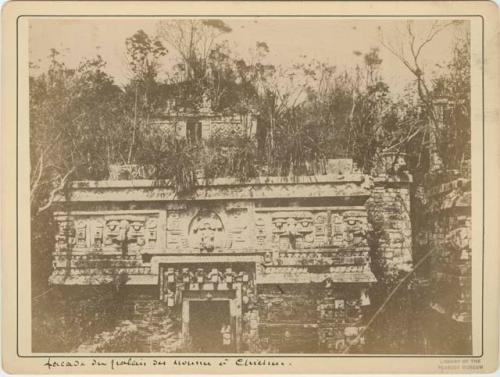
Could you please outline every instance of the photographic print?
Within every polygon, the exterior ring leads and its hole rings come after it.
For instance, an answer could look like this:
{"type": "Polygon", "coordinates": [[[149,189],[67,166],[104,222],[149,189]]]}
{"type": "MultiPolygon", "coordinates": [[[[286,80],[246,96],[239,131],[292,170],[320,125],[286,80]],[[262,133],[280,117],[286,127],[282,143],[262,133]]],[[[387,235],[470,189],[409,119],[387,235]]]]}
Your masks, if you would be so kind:
{"type": "Polygon", "coordinates": [[[468,22],[459,20],[199,19],[184,18],[171,20],[128,19],[45,19],[30,21],[30,116],[33,276],[33,351],[100,352],[342,352],[471,354],[470,261],[470,39],[468,22]],[[324,44],[324,39],[337,34],[346,38],[324,44]],[[52,346],[46,338],[60,330],[52,346]]]}
{"type": "MultiPolygon", "coordinates": [[[[124,15],[54,15],[49,13],[23,20],[25,40],[23,67],[26,108],[26,175],[29,179],[29,238],[29,266],[23,266],[29,289],[25,350],[31,355],[104,356],[111,354],[147,358],[128,359],[132,365],[152,362],[146,357],[179,356],[247,357],[235,359],[246,366],[271,365],[275,359],[251,359],[258,356],[319,357],[407,356],[461,359],[483,355],[484,259],[479,228],[484,227],[484,204],[472,197],[482,184],[480,153],[473,135],[484,133],[480,112],[481,88],[472,81],[481,75],[481,34],[473,35],[473,26],[483,21],[466,15],[348,16],[277,14],[124,15]]],[[[67,362],[44,358],[45,368],[68,367],[67,362]]],[[[440,371],[455,372],[453,364],[441,366],[440,371]]],[[[461,365],[470,372],[481,371],[461,365]]]]}

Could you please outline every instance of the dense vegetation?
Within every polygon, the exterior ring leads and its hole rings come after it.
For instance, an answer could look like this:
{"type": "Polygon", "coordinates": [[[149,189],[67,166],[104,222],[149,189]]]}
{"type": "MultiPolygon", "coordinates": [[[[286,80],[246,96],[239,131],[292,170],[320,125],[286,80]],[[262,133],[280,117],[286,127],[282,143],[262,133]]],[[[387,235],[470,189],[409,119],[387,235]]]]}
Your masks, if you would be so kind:
{"type": "MultiPolygon", "coordinates": [[[[285,68],[263,63],[270,47],[264,42],[256,41],[252,59],[245,60],[235,54],[224,40],[224,35],[231,32],[230,27],[220,20],[161,21],[156,37],[139,30],[125,41],[130,79],[120,87],[106,71],[106,63],[99,55],[82,61],[77,68],[65,66],[57,49],[50,50],[48,71],[30,77],[30,139],[33,266],[38,272],[33,282],[34,308],[45,300],[47,276],[50,270],[50,252],[53,242],[46,229],[51,222],[50,210],[55,194],[63,192],[69,180],[106,179],[111,164],[136,164],[154,166],[155,178],[170,180],[181,193],[193,187],[200,172],[206,177],[235,176],[241,179],[259,175],[293,175],[321,173],[322,162],[327,158],[352,157],[362,171],[370,172],[382,151],[405,153],[408,157],[408,166],[418,185],[430,170],[458,169],[470,156],[470,44],[468,36],[456,39],[452,56],[442,64],[441,73],[432,76],[421,68],[420,52],[444,28],[454,26],[436,23],[420,44],[409,22],[406,36],[400,36],[400,44],[407,44],[411,53],[407,56],[387,42],[382,43],[415,75],[415,82],[402,94],[393,94],[379,72],[383,63],[377,47],[365,52],[353,51],[358,63],[346,71],[315,60],[285,68]],[[215,135],[198,145],[159,131],[151,125],[156,116],[169,106],[172,110],[198,112],[208,98],[212,111],[220,113],[255,114],[258,118],[257,139],[253,140],[245,136],[231,134],[215,135]],[[161,57],[173,53],[180,58],[161,81],[158,76],[166,70],[160,65],[161,57]]],[[[42,315],[34,319],[42,323],[53,323],[42,315]]]]}
{"type": "MultiPolygon", "coordinates": [[[[352,157],[363,171],[368,173],[383,150],[406,153],[410,156],[410,169],[414,174],[425,173],[436,163],[429,156],[438,157],[444,168],[455,168],[469,156],[470,114],[470,50],[468,38],[457,39],[453,55],[438,75],[431,76],[421,70],[418,56],[398,55],[415,75],[415,85],[400,95],[393,94],[380,75],[382,61],[376,48],[366,52],[353,51],[358,61],[350,70],[339,70],[334,66],[313,60],[285,68],[262,63],[270,50],[265,42],[257,42],[250,63],[235,55],[224,40],[224,35],[232,30],[220,20],[198,20],[194,21],[171,21],[160,23],[157,36],[149,36],[141,29],[124,41],[128,59],[129,81],[120,88],[105,70],[106,62],[99,56],[82,61],[77,68],[67,68],[55,49],[51,49],[49,70],[30,78],[32,197],[35,212],[49,204],[54,190],[61,190],[68,179],[106,179],[109,164],[134,164],[157,165],[157,178],[180,180],[179,187],[188,186],[199,169],[209,176],[238,175],[242,178],[259,174],[278,175],[319,173],[316,163],[328,158],[352,157]],[[216,135],[214,140],[207,140],[204,147],[219,146],[222,137],[231,150],[212,148],[209,159],[199,148],[168,135],[159,135],[151,123],[164,110],[197,112],[207,97],[213,111],[221,113],[254,113],[258,118],[257,142],[239,135],[216,135]],[[158,80],[159,74],[165,70],[160,64],[160,58],[174,51],[179,62],[168,70],[165,80],[158,80]],[[437,99],[444,101],[439,108],[426,106],[437,99]],[[174,158],[175,164],[157,164],[174,158]],[[179,38],[188,34],[192,38],[179,38]]],[[[425,44],[415,45],[415,39],[408,39],[411,51],[425,49],[425,44]]],[[[436,24],[434,32],[453,26],[436,24]]]]}

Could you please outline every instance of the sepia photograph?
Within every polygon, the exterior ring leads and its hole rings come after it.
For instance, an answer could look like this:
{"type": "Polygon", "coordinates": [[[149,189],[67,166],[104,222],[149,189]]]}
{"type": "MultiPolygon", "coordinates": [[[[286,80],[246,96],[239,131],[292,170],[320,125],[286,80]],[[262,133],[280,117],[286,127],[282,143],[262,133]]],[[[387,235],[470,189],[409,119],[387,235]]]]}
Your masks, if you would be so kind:
{"type": "Polygon", "coordinates": [[[458,18],[381,18],[152,17],[118,18],[43,17],[29,20],[29,135],[31,234],[31,345],[33,353],[361,354],[472,355],[471,259],[475,257],[471,244],[471,129],[482,125],[471,123],[471,45],[469,20],[458,18]]]}
{"type": "Polygon", "coordinates": [[[500,96],[498,7],[490,1],[335,2],[249,1],[29,1],[9,1],[2,9],[2,122],[0,145],[1,302],[2,372],[12,374],[161,375],[390,374],[467,374],[496,372],[499,366],[500,214],[500,156],[498,103],[500,96]]]}

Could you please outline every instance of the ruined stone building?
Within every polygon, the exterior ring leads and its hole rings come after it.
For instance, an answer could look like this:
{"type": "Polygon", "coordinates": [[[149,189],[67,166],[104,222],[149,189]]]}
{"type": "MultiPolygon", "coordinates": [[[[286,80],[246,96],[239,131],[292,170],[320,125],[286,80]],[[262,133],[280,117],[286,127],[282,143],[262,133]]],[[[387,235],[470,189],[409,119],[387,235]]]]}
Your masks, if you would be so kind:
{"type": "Polygon", "coordinates": [[[180,138],[185,138],[191,142],[197,142],[219,134],[234,134],[251,138],[255,137],[257,130],[257,117],[252,113],[241,114],[231,113],[224,113],[216,112],[211,109],[211,102],[205,95],[200,108],[195,112],[189,109],[181,108],[182,109],[175,108],[175,101],[169,101],[165,110],[157,114],[154,121],[150,122],[150,126],[154,127],[158,127],[165,132],[171,132],[180,138]]]}
{"type": "Polygon", "coordinates": [[[429,186],[429,199],[427,207],[428,217],[431,221],[419,230],[425,244],[432,253],[431,263],[430,298],[430,313],[428,322],[431,326],[427,329],[428,333],[429,353],[454,354],[472,353],[472,270],[471,205],[471,186],[470,165],[469,163],[460,171],[455,171],[437,179],[429,186]]]}
{"type": "MultiPolygon", "coordinates": [[[[180,196],[166,183],[143,179],[73,182],[68,197],[59,199],[59,208],[54,214],[59,229],[54,248],[51,284],[61,286],[71,295],[71,290],[112,283],[120,290],[123,302],[116,315],[138,327],[144,352],[342,352],[347,346],[361,349],[366,340],[362,330],[367,320],[365,313],[370,304],[370,289],[377,281],[366,233],[375,225],[383,229],[384,237],[380,240],[378,253],[383,259],[387,274],[410,270],[412,265],[411,245],[412,233],[409,214],[411,177],[386,173],[383,168],[370,176],[359,172],[350,160],[330,160],[325,175],[290,177],[259,177],[242,182],[230,177],[199,181],[195,190],[187,196],[180,196]]],[[[213,126],[207,116],[199,123],[204,130],[213,126]]],[[[195,124],[188,119],[183,124],[195,124]]]]}

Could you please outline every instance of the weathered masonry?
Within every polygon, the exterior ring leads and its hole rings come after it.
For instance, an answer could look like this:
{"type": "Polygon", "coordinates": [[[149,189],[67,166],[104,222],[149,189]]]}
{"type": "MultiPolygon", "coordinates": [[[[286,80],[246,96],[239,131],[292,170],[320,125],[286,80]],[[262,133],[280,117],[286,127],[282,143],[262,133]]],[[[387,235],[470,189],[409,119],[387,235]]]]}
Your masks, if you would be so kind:
{"type": "Polygon", "coordinates": [[[276,177],[257,178],[242,183],[229,177],[200,182],[196,190],[189,197],[180,197],[167,185],[148,180],[74,182],[68,197],[60,199],[60,209],[54,215],[59,227],[54,254],[54,268],[50,280],[52,284],[80,287],[113,283],[122,290],[125,309],[119,314],[122,318],[139,324],[146,351],[195,352],[341,352],[349,345],[353,348],[361,347],[365,340],[360,334],[366,320],[364,313],[370,302],[370,288],[377,280],[373,272],[367,233],[375,221],[383,224],[386,236],[380,246],[388,273],[411,268],[411,225],[408,217],[410,177],[368,176],[357,171],[350,160],[337,160],[330,163],[329,174],[311,177],[280,178],[276,177]],[[162,337],[162,324],[167,317],[169,335],[162,337]]]}
{"type": "Polygon", "coordinates": [[[429,204],[427,209],[432,220],[424,230],[428,247],[433,251],[430,299],[431,310],[429,323],[433,325],[428,330],[428,343],[431,351],[451,354],[472,353],[472,271],[471,204],[471,191],[470,164],[466,164],[466,168],[461,171],[452,172],[438,180],[429,191],[429,204]]]}

